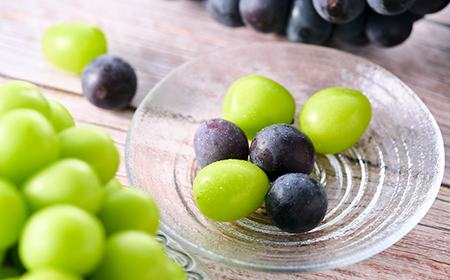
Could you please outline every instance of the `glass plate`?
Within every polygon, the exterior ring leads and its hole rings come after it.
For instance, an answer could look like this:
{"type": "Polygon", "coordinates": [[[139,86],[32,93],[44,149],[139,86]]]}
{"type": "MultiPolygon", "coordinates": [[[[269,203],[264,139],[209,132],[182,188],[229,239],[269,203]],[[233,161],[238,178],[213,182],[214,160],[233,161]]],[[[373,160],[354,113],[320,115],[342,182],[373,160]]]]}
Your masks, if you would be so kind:
{"type": "Polygon", "coordinates": [[[387,248],[405,235],[424,217],[438,193],[444,170],[444,147],[441,133],[432,115],[412,90],[390,72],[362,58],[336,50],[323,47],[290,43],[257,43],[223,50],[203,56],[176,69],[151,90],[135,113],[128,134],[126,148],[126,167],[130,184],[146,190],[156,198],[161,210],[162,222],[161,231],[186,248],[215,261],[240,268],[274,272],[303,272],[335,268],[365,259],[387,248]],[[229,86],[237,79],[250,74],[259,74],[275,80],[291,92],[297,102],[297,112],[294,125],[298,126],[298,114],[303,103],[314,93],[325,88],[337,86],[354,88],[365,93],[373,106],[373,116],[367,131],[353,147],[342,153],[334,155],[317,155],[316,165],[312,175],[324,183],[329,201],[328,212],[322,224],[310,232],[302,234],[291,234],[280,231],[271,224],[263,207],[244,219],[227,223],[215,222],[204,217],[197,208],[192,195],[192,183],[200,169],[196,161],[192,144],[195,131],[203,121],[221,116],[222,101],[229,86]]]}

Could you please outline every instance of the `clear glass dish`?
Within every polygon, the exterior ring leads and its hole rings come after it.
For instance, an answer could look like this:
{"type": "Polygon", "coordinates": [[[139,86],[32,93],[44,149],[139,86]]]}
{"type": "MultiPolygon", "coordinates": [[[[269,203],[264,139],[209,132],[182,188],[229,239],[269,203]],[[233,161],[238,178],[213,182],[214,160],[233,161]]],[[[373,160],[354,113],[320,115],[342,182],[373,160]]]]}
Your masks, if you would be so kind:
{"type": "Polygon", "coordinates": [[[135,113],[128,134],[126,149],[126,167],[130,184],[146,190],[155,197],[160,207],[162,219],[161,231],[189,250],[218,262],[240,268],[272,272],[304,272],[335,268],[363,260],[387,248],[408,233],[426,214],[438,193],[444,170],[444,147],[441,133],[432,115],[419,98],[399,79],[383,68],[362,58],[333,49],[323,47],[290,43],[258,43],[231,48],[205,55],[176,69],[150,91],[135,113]],[[229,86],[237,79],[250,74],[258,74],[271,78],[286,87],[293,95],[298,106],[294,125],[298,126],[298,114],[303,103],[314,93],[327,87],[340,86],[354,88],[366,94],[373,106],[373,117],[367,130],[359,141],[347,151],[334,155],[318,155],[313,175],[325,185],[329,201],[328,212],[322,224],[310,232],[302,234],[291,234],[280,231],[270,223],[263,207],[245,219],[227,223],[215,222],[204,217],[197,208],[192,195],[192,183],[199,170],[192,145],[194,132],[204,120],[220,117],[223,98],[229,86]]]}

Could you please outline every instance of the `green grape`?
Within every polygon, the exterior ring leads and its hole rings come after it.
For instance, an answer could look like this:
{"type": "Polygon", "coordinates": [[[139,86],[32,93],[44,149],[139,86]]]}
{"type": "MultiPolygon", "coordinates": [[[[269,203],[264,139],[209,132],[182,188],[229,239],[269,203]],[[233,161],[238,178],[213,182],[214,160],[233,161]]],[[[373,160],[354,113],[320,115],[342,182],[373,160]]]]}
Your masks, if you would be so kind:
{"type": "Polygon", "coordinates": [[[36,212],[29,218],[24,227],[21,235],[19,239],[19,255],[25,267],[29,270],[33,270],[48,267],[53,267],[69,271],[76,274],[83,275],[87,274],[93,271],[100,262],[103,256],[105,243],[105,236],[103,227],[99,220],[93,215],[80,208],[72,205],[59,204],[46,207],[36,212]]]}
{"type": "Polygon", "coordinates": [[[213,220],[222,222],[238,220],[247,216],[257,210],[263,203],[266,195],[270,187],[267,175],[257,166],[247,161],[230,159],[215,162],[202,169],[197,175],[194,181],[193,190],[195,201],[201,212],[207,217],[213,220]]]}
{"type": "Polygon", "coordinates": [[[115,177],[113,177],[104,187],[106,192],[114,191],[116,190],[120,190],[124,188],[124,187],[120,181],[115,177]]]}
{"type": "Polygon", "coordinates": [[[120,155],[113,141],[108,133],[99,127],[89,126],[84,126],[80,127],[74,127],[66,129],[60,133],[61,149],[62,157],[72,157],[81,159],[92,165],[97,171],[103,184],[108,183],[113,177],[118,168],[120,160],[120,155]]]}
{"type": "Polygon", "coordinates": [[[10,179],[14,183],[19,185],[23,182],[33,173],[41,167],[57,159],[60,154],[60,147],[57,135],[49,121],[43,115],[32,109],[20,108],[8,112],[0,116],[0,176],[10,179]]]}
{"type": "Polygon", "coordinates": [[[284,87],[272,80],[262,76],[255,75],[251,75],[239,79],[230,86],[225,96],[222,107],[222,118],[232,122],[239,126],[244,132],[250,141],[260,130],[269,125],[281,123],[289,124],[293,121],[296,107],[294,98],[284,87]]]}
{"type": "Polygon", "coordinates": [[[69,112],[63,105],[56,101],[52,100],[47,100],[51,110],[51,120],[56,131],[57,132],[59,132],[67,128],[76,126],[75,125],[75,123],[70,113],[69,112]]]}
{"type": "Polygon", "coordinates": [[[21,274],[21,272],[16,268],[8,266],[4,266],[0,268],[0,279],[9,279],[13,277],[19,277],[21,274]]]}
{"type": "Polygon", "coordinates": [[[98,214],[99,218],[102,222],[108,235],[122,230],[139,230],[144,231],[155,236],[159,223],[159,211],[156,202],[150,194],[142,190],[138,189],[123,188],[108,192],[102,208],[98,214]]]}
{"type": "Polygon", "coordinates": [[[80,74],[85,66],[96,57],[107,52],[107,43],[104,33],[96,26],[86,22],[67,22],[55,25],[46,30],[42,38],[42,50],[47,60],[57,66],[67,71],[80,74]]]}
{"type": "Polygon", "coordinates": [[[316,152],[324,154],[335,154],[344,151],[354,145],[362,135],[368,126],[371,118],[371,106],[369,101],[365,95],[359,91],[353,89],[337,87],[322,90],[316,93],[308,99],[302,108],[299,117],[299,125],[303,132],[308,135],[313,143],[316,152]]]}
{"type": "Polygon", "coordinates": [[[28,211],[26,203],[24,199],[15,185],[7,180],[0,178],[0,246],[0,250],[2,252],[13,245],[18,239],[22,227],[28,215],[28,211]]]}
{"type": "Polygon", "coordinates": [[[183,268],[175,261],[171,259],[168,259],[168,260],[165,265],[166,265],[166,274],[167,272],[166,278],[163,278],[163,280],[186,280],[188,279],[186,274],[183,268]]]}
{"type": "Polygon", "coordinates": [[[166,268],[165,263],[167,259],[163,246],[155,237],[147,233],[140,231],[123,231],[113,234],[108,238],[106,246],[105,255],[101,263],[91,276],[89,280],[144,280],[163,279],[166,274],[166,268]]]}
{"type": "Polygon", "coordinates": [[[43,269],[39,269],[28,272],[19,279],[24,280],[83,280],[83,278],[79,276],[69,272],[60,269],[52,268],[41,268],[43,269]]]}
{"type": "Polygon", "coordinates": [[[95,213],[99,210],[103,201],[103,186],[96,171],[87,163],[81,160],[73,158],[69,158],[56,161],[36,172],[22,187],[22,191],[32,211],[54,204],[61,203],[74,205],[95,213]]]}
{"type": "Polygon", "coordinates": [[[5,83],[0,86],[0,115],[11,110],[19,108],[28,108],[33,109],[43,114],[46,118],[50,119],[51,115],[49,104],[38,87],[31,83],[24,81],[18,80],[14,80],[5,83]]]}

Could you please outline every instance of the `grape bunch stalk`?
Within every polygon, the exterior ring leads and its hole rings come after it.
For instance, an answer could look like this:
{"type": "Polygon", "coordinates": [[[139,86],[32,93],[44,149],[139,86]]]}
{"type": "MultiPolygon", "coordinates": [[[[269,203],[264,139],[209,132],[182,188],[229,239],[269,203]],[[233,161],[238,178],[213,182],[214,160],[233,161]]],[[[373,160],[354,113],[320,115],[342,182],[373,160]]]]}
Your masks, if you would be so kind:
{"type": "Polygon", "coordinates": [[[352,45],[360,46],[370,44],[383,48],[396,46],[404,42],[412,32],[414,22],[421,19],[426,15],[440,11],[448,5],[450,0],[206,0],[205,5],[206,9],[216,20],[225,25],[231,27],[249,26],[258,32],[284,34],[289,41],[320,45],[326,44],[333,36],[352,45]]]}

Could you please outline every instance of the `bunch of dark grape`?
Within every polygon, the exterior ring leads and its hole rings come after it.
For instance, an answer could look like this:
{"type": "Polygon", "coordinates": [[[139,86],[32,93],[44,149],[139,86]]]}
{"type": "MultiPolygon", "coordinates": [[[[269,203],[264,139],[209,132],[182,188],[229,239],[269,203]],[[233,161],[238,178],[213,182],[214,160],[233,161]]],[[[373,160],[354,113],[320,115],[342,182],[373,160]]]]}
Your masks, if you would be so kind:
{"type": "Polygon", "coordinates": [[[424,15],[438,12],[448,5],[450,0],[206,0],[206,10],[222,24],[232,27],[237,27],[247,25],[260,32],[267,33],[276,33],[285,35],[290,41],[321,45],[326,43],[333,36],[353,45],[365,45],[370,43],[379,47],[391,47],[403,43],[410,35],[415,21],[421,19],[424,15]]]}

